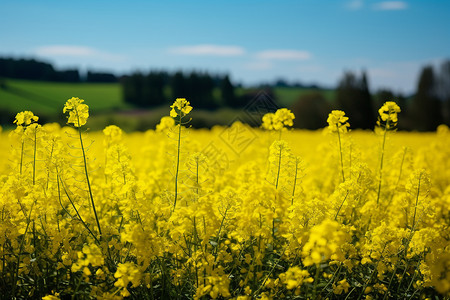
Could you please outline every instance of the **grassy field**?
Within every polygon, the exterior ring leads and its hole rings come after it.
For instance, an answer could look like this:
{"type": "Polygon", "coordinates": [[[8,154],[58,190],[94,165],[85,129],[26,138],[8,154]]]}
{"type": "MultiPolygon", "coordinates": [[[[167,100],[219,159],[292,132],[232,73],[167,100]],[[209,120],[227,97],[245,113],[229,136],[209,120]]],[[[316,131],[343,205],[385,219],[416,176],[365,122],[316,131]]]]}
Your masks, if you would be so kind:
{"type": "MultiPolygon", "coordinates": [[[[65,101],[74,96],[87,100],[89,100],[92,111],[96,112],[106,110],[117,110],[131,107],[122,101],[122,97],[120,84],[116,83],[68,83],[46,82],[8,79],[4,81],[4,87],[0,89],[0,108],[12,111],[30,110],[39,113],[50,114],[59,113],[65,101]]],[[[313,89],[301,88],[277,87],[274,91],[275,96],[279,102],[279,106],[289,107],[304,94],[317,91],[313,89]]],[[[333,101],[334,95],[334,90],[319,90],[328,101],[333,101]]],[[[237,95],[244,93],[246,89],[238,89],[237,95]]],[[[218,97],[218,91],[215,91],[215,97],[218,97]]]]}
{"type": "MultiPolygon", "coordinates": [[[[276,87],[272,89],[278,103],[280,107],[290,107],[297,101],[298,101],[301,96],[309,93],[313,93],[317,92],[321,93],[328,102],[333,103],[335,95],[335,90],[324,90],[308,88],[286,87],[276,87]]],[[[242,88],[236,89],[236,95],[240,96],[244,95],[250,89],[242,88]]],[[[250,90],[255,90],[254,88],[250,90]]]]}
{"type": "MultiPolygon", "coordinates": [[[[7,79],[0,83],[0,123],[5,127],[12,126],[12,119],[17,112],[28,110],[40,116],[46,122],[58,122],[63,125],[62,109],[66,100],[74,96],[84,99],[89,103],[92,116],[90,128],[94,130],[99,130],[110,124],[115,124],[128,131],[152,129],[159,121],[162,116],[166,115],[167,106],[154,108],[147,110],[137,110],[122,100],[121,86],[117,83],[67,83],[45,82],[7,79]]],[[[196,109],[193,113],[195,117],[194,127],[205,127],[209,128],[215,125],[227,125],[237,117],[247,122],[245,112],[226,108],[221,108],[214,112],[196,109]]],[[[303,95],[318,90],[297,88],[287,88],[277,87],[273,92],[281,107],[289,107],[303,95]]],[[[328,101],[333,101],[334,91],[330,90],[320,90],[328,101]]],[[[248,89],[238,88],[236,92],[238,96],[244,94],[248,89]]],[[[216,88],[213,95],[216,99],[220,98],[220,91],[216,88]]],[[[165,93],[170,95],[169,87],[165,93]]]]}
{"type": "Polygon", "coordinates": [[[275,96],[278,100],[281,107],[289,107],[297,101],[298,101],[301,96],[310,93],[316,92],[320,92],[326,100],[330,103],[334,101],[335,94],[335,90],[321,90],[306,88],[298,88],[282,87],[274,88],[274,92],[275,96]]]}
{"type": "Polygon", "coordinates": [[[0,108],[8,111],[17,112],[25,110],[30,110],[38,114],[44,114],[48,115],[60,113],[66,100],[74,96],[84,99],[90,103],[90,106],[94,112],[109,110],[123,109],[129,107],[122,101],[121,89],[120,85],[116,83],[63,83],[15,80],[6,79],[0,91],[0,108]]]}

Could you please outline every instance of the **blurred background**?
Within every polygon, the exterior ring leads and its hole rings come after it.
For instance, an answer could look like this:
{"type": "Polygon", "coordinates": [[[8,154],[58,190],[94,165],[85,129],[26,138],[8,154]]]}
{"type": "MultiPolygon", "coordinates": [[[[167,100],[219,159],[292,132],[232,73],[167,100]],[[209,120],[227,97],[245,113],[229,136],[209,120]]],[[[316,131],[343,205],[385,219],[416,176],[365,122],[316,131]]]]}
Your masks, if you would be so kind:
{"type": "Polygon", "coordinates": [[[402,109],[399,119],[399,128],[405,130],[432,131],[441,123],[450,124],[450,1],[400,1],[355,0],[249,1],[58,1],[2,0],[0,6],[0,125],[10,127],[17,111],[30,110],[41,117],[41,122],[66,122],[61,110],[65,101],[73,96],[83,98],[90,107],[91,117],[88,124],[91,129],[101,129],[108,124],[115,124],[128,131],[153,129],[161,117],[169,113],[169,105],[178,97],[188,98],[194,108],[192,126],[197,127],[211,127],[216,124],[227,125],[237,117],[246,122],[246,106],[262,92],[278,106],[290,108],[296,114],[295,127],[309,129],[324,128],[329,110],[342,109],[350,117],[351,128],[373,129],[379,107],[386,101],[396,101],[402,109]]]}

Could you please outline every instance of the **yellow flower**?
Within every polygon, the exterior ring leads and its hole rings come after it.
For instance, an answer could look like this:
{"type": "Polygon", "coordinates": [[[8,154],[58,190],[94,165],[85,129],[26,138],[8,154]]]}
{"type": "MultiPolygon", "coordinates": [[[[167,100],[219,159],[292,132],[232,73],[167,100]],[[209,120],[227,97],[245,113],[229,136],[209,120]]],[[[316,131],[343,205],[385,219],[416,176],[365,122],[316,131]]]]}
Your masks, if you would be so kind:
{"type": "Polygon", "coordinates": [[[173,104],[173,105],[169,106],[173,109],[170,111],[170,115],[171,117],[175,117],[179,116],[183,117],[190,113],[190,112],[192,109],[191,105],[190,107],[190,102],[188,101],[184,98],[177,98],[173,104]]]}
{"type": "Polygon", "coordinates": [[[77,97],[72,97],[72,98],[68,100],[65,104],[63,109],[63,113],[69,112],[69,116],[68,119],[67,124],[72,124],[76,127],[80,127],[86,124],[87,119],[89,116],[89,107],[85,104],[83,104],[84,100],[77,97]]]}
{"type": "Polygon", "coordinates": [[[309,283],[313,282],[313,278],[311,278],[309,273],[307,270],[303,270],[301,269],[297,266],[293,267],[290,267],[287,271],[287,272],[280,274],[280,278],[282,282],[286,285],[286,288],[290,290],[296,288],[300,287],[304,282],[309,283]]]}
{"type": "Polygon", "coordinates": [[[160,123],[156,125],[156,131],[159,132],[164,132],[174,127],[175,125],[175,121],[172,117],[165,116],[161,118],[160,123]]]}
{"type": "Polygon", "coordinates": [[[293,121],[295,118],[295,116],[290,110],[285,108],[280,108],[282,109],[278,109],[275,114],[275,123],[277,127],[281,127],[280,129],[285,127],[286,126],[292,127],[293,125],[293,121]]]}
{"type": "Polygon", "coordinates": [[[377,122],[377,125],[386,129],[387,130],[395,130],[397,127],[398,119],[397,115],[400,111],[401,112],[400,108],[395,102],[391,101],[388,101],[384,103],[384,104],[379,110],[379,118],[377,122]]]}
{"type": "Polygon", "coordinates": [[[333,293],[337,295],[339,295],[343,292],[347,293],[350,287],[350,284],[345,280],[347,279],[342,279],[344,280],[339,281],[337,286],[333,286],[333,293]]]}
{"type": "Polygon", "coordinates": [[[54,293],[54,295],[49,295],[42,297],[42,300],[58,300],[60,299],[59,294],[60,293],[54,293]]]}
{"type": "Polygon", "coordinates": [[[36,116],[30,111],[24,111],[17,114],[13,123],[17,124],[17,126],[27,126],[34,122],[37,122],[39,118],[36,116]]]}
{"type": "Polygon", "coordinates": [[[121,287],[126,288],[131,281],[133,287],[138,287],[141,281],[141,273],[140,271],[135,264],[130,262],[125,262],[127,263],[119,263],[118,266],[117,270],[114,275],[114,277],[118,279],[117,280],[114,285],[117,287],[121,287]]]}
{"type": "Polygon", "coordinates": [[[309,266],[314,264],[318,264],[329,259],[340,261],[344,261],[345,255],[342,246],[350,240],[350,236],[347,232],[343,230],[343,226],[335,221],[326,219],[320,224],[315,226],[311,229],[309,238],[302,250],[302,254],[304,258],[304,265],[309,266]]]}
{"type": "Polygon", "coordinates": [[[276,131],[285,129],[288,125],[289,127],[293,126],[293,120],[295,119],[295,115],[288,109],[284,108],[280,109],[279,109],[274,113],[268,113],[264,115],[262,119],[262,123],[261,127],[264,129],[269,130],[276,130],[276,131]]]}
{"type": "Polygon", "coordinates": [[[110,141],[110,143],[115,143],[119,142],[122,138],[123,131],[117,126],[115,125],[109,125],[103,129],[103,132],[108,141],[110,141]]]}
{"type": "Polygon", "coordinates": [[[90,271],[87,267],[90,265],[94,267],[98,267],[104,265],[104,258],[102,254],[101,249],[95,244],[88,245],[84,245],[81,252],[77,252],[78,258],[77,262],[73,264],[71,268],[74,273],[82,269],[85,275],[90,275],[90,271]]]}
{"type": "Polygon", "coordinates": [[[388,120],[394,123],[398,122],[397,115],[397,114],[401,112],[401,111],[400,107],[394,102],[392,101],[388,101],[384,103],[384,104],[378,111],[380,116],[383,121],[388,121],[388,120]]]}
{"type": "Polygon", "coordinates": [[[264,129],[269,130],[273,130],[274,128],[273,124],[275,115],[274,113],[267,113],[263,116],[262,121],[262,125],[260,126],[264,129]]]}
{"type": "Polygon", "coordinates": [[[330,132],[343,132],[343,133],[348,131],[348,127],[350,126],[348,122],[348,117],[345,116],[345,112],[340,110],[333,110],[329,115],[327,121],[328,125],[329,124],[328,128],[330,132]]]}

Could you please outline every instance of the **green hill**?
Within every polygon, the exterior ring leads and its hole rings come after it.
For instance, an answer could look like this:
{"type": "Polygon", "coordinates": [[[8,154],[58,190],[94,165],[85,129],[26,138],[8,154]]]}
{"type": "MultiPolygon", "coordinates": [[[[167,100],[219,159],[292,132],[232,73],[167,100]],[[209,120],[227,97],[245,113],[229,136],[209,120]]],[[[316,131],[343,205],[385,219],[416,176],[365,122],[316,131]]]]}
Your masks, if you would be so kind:
{"type": "Polygon", "coordinates": [[[62,109],[65,102],[72,97],[78,97],[84,99],[89,105],[91,111],[95,112],[127,108],[129,106],[122,101],[122,97],[120,84],[116,83],[67,83],[47,82],[5,79],[0,83],[0,109],[12,112],[19,112],[25,110],[30,110],[37,114],[43,114],[47,115],[62,114],[62,109]]]}
{"type": "MultiPolygon", "coordinates": [[[[84,99],[89,106],[92,116],[90,120],[90,128],[100,129],[109,124],[116,124],[130,131],[138,129],[143,130],[154,127],[161,117],[169,112],[169,105],[145,110],[133,109],[133,107],[122,100],[122,89],[120,83],[66,83],[34,81],[11,79],[0,79],[0,125],[5,126],[12,126],[12,120],[17,112],[28,110],[41,117],[42,122],[58,122],[62,124],[66,121],[62,111],[65,102],[72,97],[78,97],[84,99]]],[[[197,127],[210,127],[216,124],[226,125],[237,116],[246,115],[241,109],[222,108],[214,112],[199,109],[195,109],[195,121],[193,125],[197,127]]],[[[289,107],[304,94],[314,91],[322,93],[329,102],[333,102],[334,90],[317,90],[301,88],[278,87],[273,89],[274,94],[278,101],[280,107],[289,107]]],[[[236,91],[237,95],[242,95],[255,89],[238,88],[236,91]]],[[[220,97],[220,90],[214,89],[214,97],[220,97]]],[[[170,93],[169,86],[166,92],[170,93]]]]}
{"type": "Polygon", "coordinates": [[[314,92],[318,92],[322,94],[325,99],[331,104],[334,100],[335,94],[335,90],[323,90],[308,88],[283,87],[275,87],[274,90],[275,97],[277,98],[280,106],[283,107],[289,107],[293,104],[303,95],[314,92]]]}

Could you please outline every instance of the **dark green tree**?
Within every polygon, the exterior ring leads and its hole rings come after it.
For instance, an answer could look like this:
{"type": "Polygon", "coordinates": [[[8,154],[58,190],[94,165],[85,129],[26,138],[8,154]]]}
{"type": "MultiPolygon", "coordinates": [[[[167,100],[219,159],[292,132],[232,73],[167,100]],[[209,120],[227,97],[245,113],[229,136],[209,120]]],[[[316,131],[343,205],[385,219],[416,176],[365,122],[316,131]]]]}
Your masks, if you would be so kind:
{"type": "Polygon", "coordinates": [[[227,75],[225,76],[224,76],[220,83],[220,89],[222,102],[224,105],[229,107],[236,108],[240,107],[238,99],[236,96],[234,87],[230,80],[229,76],[227,75]]]}
{"type": "MultiPolygon", "coordinates": [[[[396,99],[395,98],[394,94],[391,90],[387,89],[381,89],[374,94],[374,101],[373,106],[374,110],[378,110],[386,101],[393,101],[398,102],[394,100],[396,99]]],[[[403,107],[400,108],[403,110],[403,107]]]]}
{"type": "Polygon", "coordinates": [[[339,109],[343,110],[350,119],[350,123],[352,128],[370,129],[374,127],[375,123],[375,113],[372,104],[372,99],[369,90],[367,78],[365,71],[362,74],[361,79],[351,72],[345,72],[342,79],[340,81],[336,93],[336,103],[339,109]]]}
{"type": "Polygon", "coordinates": [[[169,102],[166,98],[164,93],[164,89],[165,85],[163,74],[159,72],[152,71],[147,75],[145,76],[142,88],[142,96],[146,107],[152,107],[159,106],[165,104],[169,102]]]}
{"type": "Polygon", "coordinates": [[[329,113],[331,109],[329,105],[321,92],[310,92],[300,96],[298,100],[292,105],[291,109],[296,117],[294,121],[294,127],[313,130],[325,127],[327,124],[326,120],[329,113]]]}
{"type": "Polygon", "coordinates": [[[185,76],[181,71],[177,71],[172,77],[171,82],[172,97],[173,99],[180,98],[189,98],[187,97],[188,91],[188,86],[187,81],[185,76]]]}
{"type": "Polygon", "coordinates": [[[145,102],[143,98],[142,92],[144,83],[144,76],[140,73],[135,73],[130,76],[124,76],[121,81],[122,85],[122,89],[125,102],[141,107],[145,106],[145,102]]]}
{"type": "Polygon", "coordinates": [[[199,96],[199,102],[201,106],[207,109],[214,109],[218,107],[218,103],[216,101],[213,96],[213,92],[215,87],[214,79],[207,73],[201,73],[203,74],[199,74],[199,82],[198,87],[200,92],[198,96],[199,96]]]}
{"type": "Polygon", "coordinates": [[[444,123],[450,126],[450,60],[442,62],[440,69],[437,91],[439,99],[442,101],[443,110],[442,108],[443,115],[443,119],[444,123]]]}
{"type": "Polygon", "coordinates": [[[442,119],[441,104],[437,96],[436,89],[436,78],[432,66],[427,66],[422,69],[417,86],[417,91],[411,104],[410,115],[412,122],[413,129],[421,131],[432,131],[436,130],[437,126],[442,123],[442,119]]]}

